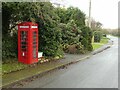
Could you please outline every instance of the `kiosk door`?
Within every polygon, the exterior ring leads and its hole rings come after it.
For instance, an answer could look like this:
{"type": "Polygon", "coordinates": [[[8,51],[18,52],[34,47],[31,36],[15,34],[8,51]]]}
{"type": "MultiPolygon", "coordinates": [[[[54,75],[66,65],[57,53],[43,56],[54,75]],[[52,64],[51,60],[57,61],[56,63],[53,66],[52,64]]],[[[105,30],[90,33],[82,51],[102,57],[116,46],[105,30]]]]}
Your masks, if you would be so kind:
{"type": "Polygon", "coordinates": [[[21,31],[20,34],[21,39],[20,37],[21,45],[21,55],[23,58],[27,58],[28,54],[27,56],[28,52],[27,54],[28,48],[28,31],[21,31]]]}

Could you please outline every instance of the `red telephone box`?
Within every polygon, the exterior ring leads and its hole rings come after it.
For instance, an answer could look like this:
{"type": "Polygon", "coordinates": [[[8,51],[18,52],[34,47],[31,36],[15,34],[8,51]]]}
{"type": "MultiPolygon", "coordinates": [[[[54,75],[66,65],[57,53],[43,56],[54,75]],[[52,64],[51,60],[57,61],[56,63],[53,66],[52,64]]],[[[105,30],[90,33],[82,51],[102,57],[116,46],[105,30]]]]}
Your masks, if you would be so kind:
{"type": "Polygon", "coordinates": [[[20,24],[18,24],[18,61],[23,63],[26,64],[32,64],[38,62],[38,25],[34,23],[30,22],[24,22],[20,24]]]}

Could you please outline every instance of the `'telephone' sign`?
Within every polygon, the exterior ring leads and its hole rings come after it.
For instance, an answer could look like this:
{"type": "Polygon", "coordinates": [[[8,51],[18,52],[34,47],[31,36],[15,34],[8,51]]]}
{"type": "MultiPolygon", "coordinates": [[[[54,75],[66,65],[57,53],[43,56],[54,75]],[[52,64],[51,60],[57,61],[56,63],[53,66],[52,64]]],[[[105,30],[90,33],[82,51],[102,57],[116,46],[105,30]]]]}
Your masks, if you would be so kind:
{"type": "Polygon", "coordinates": [[[20,26],[20,28],[29,28],[29,26],[20,26]]]}
{"type": "Polygon", "coordinates": [[[31,28],[37,28],[37,26],[31,26],[31,28]]]}
{"type": "MultiPolygon", "coordinates": [[[[29,26],[20,26],[20,28],[29,28],[29,26]]],[[[37,28],[37,26],[31,26],[31,28],[37,28]]]]}

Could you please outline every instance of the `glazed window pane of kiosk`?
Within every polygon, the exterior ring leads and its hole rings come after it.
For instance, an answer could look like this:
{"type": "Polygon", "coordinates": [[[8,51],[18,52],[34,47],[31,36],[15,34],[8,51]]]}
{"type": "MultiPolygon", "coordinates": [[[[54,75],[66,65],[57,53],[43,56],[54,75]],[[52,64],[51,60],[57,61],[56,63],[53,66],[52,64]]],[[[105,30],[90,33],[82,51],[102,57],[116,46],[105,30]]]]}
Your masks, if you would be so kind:
{"type": "Polygon", "coordinates": [[[20,32],[21,42],[21,50],[23,51],[27,51],[28,47],[27,49],[27,45],[28,41],[27,42],[28,38],[27,40],[28,36],[28,32],[26,31],[22,31],[20,32]]]}
{"type": "Polygon", "coordinates": [[[33,58],[36,58],[37,56],[37,32],[35,31],[31,34],[33,34],[33,58]]]}

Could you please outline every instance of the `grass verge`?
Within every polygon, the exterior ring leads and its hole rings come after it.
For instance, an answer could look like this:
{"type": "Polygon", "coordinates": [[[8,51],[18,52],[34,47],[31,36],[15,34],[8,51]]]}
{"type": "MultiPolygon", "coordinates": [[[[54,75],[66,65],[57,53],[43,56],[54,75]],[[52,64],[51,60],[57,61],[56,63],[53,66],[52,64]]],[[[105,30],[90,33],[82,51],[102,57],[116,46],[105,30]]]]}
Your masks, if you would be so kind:
{"type": "Polygon", "coordinates": [[[18,62],[17,59],[11,59],[13,60],[9,59],[6,61],[10,61],[9,62],[2,64],[2,74],[6,74],[11,72],[21,70],[29,66],[18,62]]]}
{"type": "Polygon", "coordinates": [[[51,57],[46,57],[49,59],[44,58],[40,58],[42,59],[37,62],[39,63],[29,65],[27,64],[23,64],[17,61],[19,60],[16,58],[12,59],[12,58],[5,60],[3,64],[2,65],[2,75],[7,74],[13,72],[22,70],[27,68],[32,67],[36,65],[40,64],[51,61],[58,60],[64,57],[61,57],[63,56],[59,57],[53,57],[55,58],[51,57]]]}
{"type": "Polygon", "coordinates": [[[103,37],[100,42],[101,43],[92,43],[93,49],[94,50],[98,49],[99,48],[105,44],[107,44],[109,39],[110,38],[103,37]]]}

